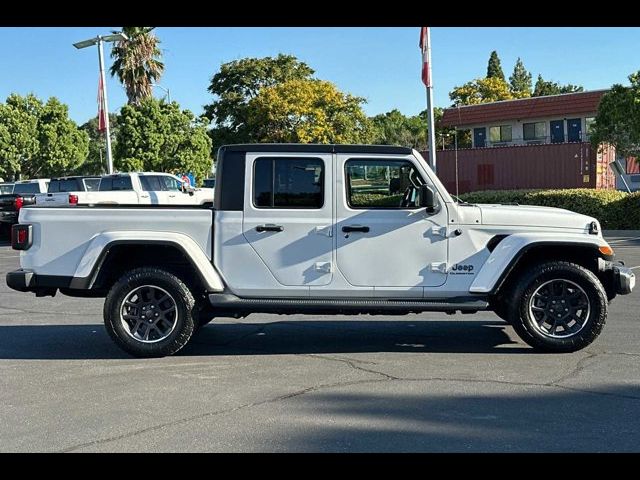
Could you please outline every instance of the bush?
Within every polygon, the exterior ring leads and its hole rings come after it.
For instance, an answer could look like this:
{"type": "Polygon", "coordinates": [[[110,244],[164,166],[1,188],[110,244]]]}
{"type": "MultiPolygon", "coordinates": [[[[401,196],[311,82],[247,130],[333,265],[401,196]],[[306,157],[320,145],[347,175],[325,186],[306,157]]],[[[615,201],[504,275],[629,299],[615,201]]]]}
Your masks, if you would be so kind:
{"type": "Polygon", "coordinates": [[[535,205],[561,208],[597,218],[600,222],[603,229],[640,229],[640,194],[629,194],[615,190],[569,189],[561,189],[559,190],[520,190],[486,191],[472,192],[460,195],[461,199],[471,203],[516,203],[526,205],[535,205]]]}
{"type": "Polygon", "coordinates": [[[402,194],[394,195],[389,195],[370,193],[352,193],[351,200],[352,206],[357,207],[395,207],[399,206],[403,196],[402,194]]]}

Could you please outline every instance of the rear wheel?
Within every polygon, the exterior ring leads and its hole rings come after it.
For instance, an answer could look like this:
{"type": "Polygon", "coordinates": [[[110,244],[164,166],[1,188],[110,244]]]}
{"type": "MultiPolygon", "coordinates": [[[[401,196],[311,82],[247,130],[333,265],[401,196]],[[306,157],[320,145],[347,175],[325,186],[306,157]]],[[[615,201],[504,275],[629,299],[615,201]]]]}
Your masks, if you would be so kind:
{"type": "Polygon", "coordinates": [[[526,343],[539,350],[555,352],[570,352],[580,350],[594,341],[602,331],[607,318],[607,295],[598,278],[589,270],[579,265],[561,261],[554,261],[534,267],[520,278],[508,302],[508,317],[515,330],[526,343]]]}
{"type": "Polygon", "coordinates": [[[132,355],[139,357],[159,357],[174,354],[186,345],[194,331],[197,312],[193,295],[185,283],[173,274],[160,269],[144,267],[130,271],[120,278],[111,289],[105,301],[104,310],[105,325],[109,334],[119,347],[132,355]]]}

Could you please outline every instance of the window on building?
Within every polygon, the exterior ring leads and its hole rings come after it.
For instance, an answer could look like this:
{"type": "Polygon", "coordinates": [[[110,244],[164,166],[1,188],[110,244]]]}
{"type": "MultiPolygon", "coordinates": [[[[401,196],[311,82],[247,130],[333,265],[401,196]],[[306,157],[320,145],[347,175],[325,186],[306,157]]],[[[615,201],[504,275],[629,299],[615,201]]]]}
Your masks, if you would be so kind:
{"type": "Polygon", "coordinates": [[[489,136],[490,142],[495,143],[504,142],[508,142],[512,141],[512,129],[511,125],[503,125],[501,126],[493,126],[489,128],[489,136]]]}
{"type": "Polygon", "coordinates": [[[254,205],[259,208],[302,208],[315,209],[322,208],[324,201],[324,165],[322,160],[315,158],[260,158],[255,161],[254,168],[254,205]]]}
{"type": "Polygon", "coordinates": [[[546,136],[546,122],[537,122],[533,123],[523,123],[523,136],[524,140],[529,140],[544,139],[546,136]]]}

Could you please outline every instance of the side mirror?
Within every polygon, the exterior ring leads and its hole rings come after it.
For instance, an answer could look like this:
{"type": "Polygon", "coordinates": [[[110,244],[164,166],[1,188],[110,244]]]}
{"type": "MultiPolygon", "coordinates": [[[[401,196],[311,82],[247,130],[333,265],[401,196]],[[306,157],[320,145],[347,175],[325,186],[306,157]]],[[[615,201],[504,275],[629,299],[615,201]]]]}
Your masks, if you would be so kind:
{"type": "Polygon", "coordinates": [[[436,205],[436,198],[435,193],[431,187],[427,185],[421,185],[420,190],[419,206],[425,208],[428,213],[434,213],[436,205]]]}

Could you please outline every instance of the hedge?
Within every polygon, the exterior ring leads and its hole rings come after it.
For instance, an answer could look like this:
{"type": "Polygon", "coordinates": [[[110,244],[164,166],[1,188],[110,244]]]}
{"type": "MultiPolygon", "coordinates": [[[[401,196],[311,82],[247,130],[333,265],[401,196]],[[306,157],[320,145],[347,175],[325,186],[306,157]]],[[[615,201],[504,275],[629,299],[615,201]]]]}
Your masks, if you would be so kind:
{"type": "Polygon", "coordinates": [[[614,190],[575,189],[562,189],[560,190],[501,190],[472,192],[459,195],[462,200],[472,203],[516,203],[526,205],[535,205],[561,208],[597,218],[604,229],[616,230],[621,229],[640,229],[640,192],[630,194],[614,190]]]}

